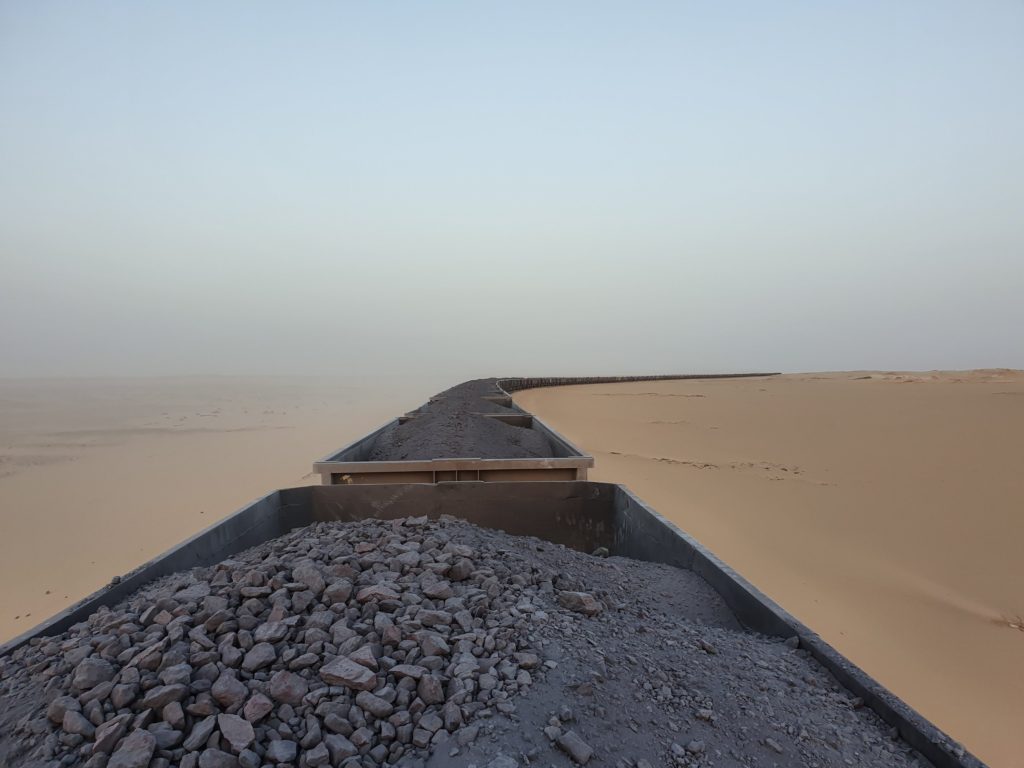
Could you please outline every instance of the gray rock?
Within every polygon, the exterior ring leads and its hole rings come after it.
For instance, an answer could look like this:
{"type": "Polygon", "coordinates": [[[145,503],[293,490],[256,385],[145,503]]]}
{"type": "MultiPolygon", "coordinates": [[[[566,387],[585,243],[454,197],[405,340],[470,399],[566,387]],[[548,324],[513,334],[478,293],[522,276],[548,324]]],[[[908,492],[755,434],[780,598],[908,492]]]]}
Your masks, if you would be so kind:
{"type": "MultiPolygon", "coordinates": [[[[304,625],[307,630],[313,629],[327,632],[337,619],[337,614],[329,610],[318,610],[312,612],[305,618],[304,625]]],[[[315,637],[320,637],[318,632],[315,637]]]]}
{"type": "Polygon", "coordinates": [[[414,745],[420,748],[425,748],[429,745],[432,735],[429,731],[419,728],[414,728],[412,734],[411,740],[414,745]]]}
{"type": "Polygon", "coordinates": [[[319,668],[319,676],[330,685],[340,685],[356,690],[373,690],[376,686],[376,675],[365,667],[345,657],[339,657],[319,668]]]}
{"type": "Polygon", "coordinates": [[[446,626],[451,624],[453,618],[451,614],[445,611],[431,610],[422,610],[416,616],[417,620],[424,626],[446,626]]]}
{"type": "Polygon", "coordinates": [[[96,729],[93,753],[105,753],[110,754],[119,741],[123,738],[127,730],[128,725],[132,718],[130,714],[123,714],[112,718],[96,729]]]}
{"type": "Polygon", "coordinates": [[[230,708],[241,704],[248,695],[248,688],[230,673],[225,672],[220,675],[211,687],[210,692],[214,699],[224,708],[230,708]]]}
{"type": "Polygon", "coordinates": [[[298,753],[298,745],[293,741],[282,739],[273,741],[267,746],[265,758],[272,763],[291,763],[295,761],[298,753]]]}
{"type": "Polygon", "coordinates": [[[186,663],[182,663],[170,666],[161,671],[159,675],[160,680],[166,685],[183,684],[187,684],[191,681],[192,667],[186,663]]]}
{"type": "Polygon", "coordinates": [[[184,738],[184,733],[174,730],[169,724],[162,722],[158,722],[150,725],[147,730],[156,738],[158,750],[169,750],[181,744],[184,738]]]}
{"type": "Polygon", "coordinates": [[[385,586],[379,584],[375,584],[363,588],[359,590],[356,596],[356,600],[361,603],[372,601],[398,600],[400,596],[397,592],[385,586]]]}
{"type": "Polygon", "coordinates": [[[718,654],[717,648],[713,644],[708,641],[702,639],[699,643],[700,648],[709,654],[714,655],[718,654]]]}
{"type": "Polygon", "coordinates": [[[387,701],[367,691],[361,691],[356,695],[355,700],[356,704],[365,711],[378,718],[384,718],[392,714],[394,707],[387,701]]]}
{"type": "Polygon", "coordinates": [[[493,690],[498,684],[497,678],[493,675],[489,674],[481,674],[478,680],[478,683],[481,690],[486,691],[493,690]]]}
{"type": "Polygon", "coordinates": [[[112,680],[116,673],[114,668],[107,660],[96,657],[88,657],[80,662],[75,668],[72,679],[72,688],[78,691],[86,691],[101,683],[112,680]]]}
{"type": "Polygon", "coordinates": [[[250,672],[258,670],[271,665],[277,658],[277,654],[274,648],[270,643],[264,642],[260,642],[253,646],[245,655],[241,663],[242,669],[250,672]]]}
{"type": "Polygon", "coordinates": [[[205,745],[216,727],[216,716],[210,715],[194,725],[191,731],[184,741],[182,746],[187,751],[197,751],[205,745]]]}
{"type": "Polygon", "coordinates": [[[588,593],[580,592],[563,591],[558,593],[558,603],[563,607],[576,612],[582,613],[588,616],[593,616],[601,612],[602,607],[599,601],[588,593]]]}
{"type": "Polygon", "coordinates": [[[450,648],[446,640],[438,634],[431,632],[422,632],[419,636],[419,640],[420,646],[425,656],[447,656],[451,653],[450,648]]]}
{"type": "Polygon", "coordinates": [[[292,573],[294,580],[307,586],[312,593],[317,596],[324,591],[326,585],[323,576],[318,568],[311,562],[305,562],[296,566],[292,569],[292,573]]]}
{"type": "Polygon", "coordinates": [[[77,698],[67,695],[56,697],[50,704],[47,709],[47,716],[50,721],[57,725],[61,725],[64,719],[65,713],[69,711],[81,712],[81,706],[77,698]]]}
{"type": "Polygon", "coordinates": [[[523,652],[513,654],[513,657],[518,665],[525,670],[531,670],[537,668],[540,664],[540,660],[539,656],[533,653],[523,652]]]}
{"type": "Polygon", "coordinates": [[[203,628],[206,632],[215,632],[225,623],[232,620],[234,616],[231,612],[225,609],[220,609],[212,614],[204,623],[203,628]]]}
{"type": "Polygon", "coordinates": [[[305,679],[294,673],[282,670],[278,672],[271,678],[269,692],[272,699],[292,705],[299,704],[308,691],[308,684],[305,679]]]}
{"type": "Polygon", "coordinates": [[[400,565],[411,568],[417,567],[420,563],[421,557],[416,551],[408,551],[402,553],[395,559],[400,565]]]}
{"type": "Polygon", "coordinates": [[[290,670],[300,670],[314,666],[319,663],[320,657],[314,653],[305,653],[288,662],[288,666],[290,670]]]}
{"type": "Polygon", "coordinates": [[[198,582],[190,586],[175,593],[174,599],[180,603],[193,602],[198,602],[212,593],[210,583],[205,582],[198,582]]]}
{"type": "Polygon", "coordinates": [[[424,595],[432,599],[441,600],[446,600],[454,596],[454,591],[449,581],[440,581],[433,584],[427,585],[423,590],[424,595]]]}
{"type": "Polygon", "coordinates": [[[423,675],[428,673],[427,668],[417,665],[398,664],[391,668],[390,673],[399,679],[407,677],[419,680],[423,675]]]}
{"type": "Polygon", "coordinates": [[[444,726],[447,731],[454,732],[463,724],[463,719],[461,709],[457,703],[453,700],[449,700],[442,708],[442,713],[444,721],[444,726]]]}
{"type": "Polygon", "coordinates": [[[253,638],[257,643],[262,642],[276,643],[282,640],[288,635],[290,628],[284,621],[274,621],[265,623],[257,627],[253,633],[253,638]]]}
{"type": "Polygon", "coordinates": [[[593,749],[583,741],[575,731],[569,730],[557,738],[556,744],[578,764],[584,765],[590,760],[593,755],[593,749]]]}
{"type": "Polygon", "coordinates": [[[350,739],[352,743],[361,749],[367,748],[373,743],[374,735],[373,731],[366,726],[358,728],[351,736],[350,739]]]}
{"type": "Polygon", "coordinates": [[[111,757],[107,764],[107,768],[147,768],[153,756],[157,743],[156,738],[149,732],[138,728],[124,738],[111,757]]]}
{"type": "Polygon", "coordinates": [[[255,693],[249,699],[243,708],[243,714],[246,720],[253,722],[258,722],[272,712],[274,707],[273,702],[263,694],[259,693],[255,693]]]}
{"type": "Polygon", "coordinates": [[[185,726],[185,717],[183,709],[180,702],[174,701],[166,705],[161,712],[162,719],[174,728],[178,730],[183,730],[185,726]]]}
{"type": "Polygon", "coordinates": [[[337,712],[330,712],[325,715],[323,723],[328,730],[334,733],[338,733],[347,737],[351,735],[354,729],[348,719],[337,712]]]}
{"type": "Polygon", "coordinates": [[[432,675],[424,675],[420,680],[417,687],[418,694],[425,704],[436,704],[443,703],[445,699],[442,684],[439,678],[432,675]]]}
{"type": "Polygon", "coordinates": [[[200,768],[238,768],[238,760],[235,756],[221,750],[212,748],[205,750],[200,754],[198,764],[200,768]]]}
{"type": "Polygon", "coordinates": [[[181,701],[188,694],[188,689],[185,685],[179,684],[172,685],[158,686],[147,691],[140,703],[140,706],[146,709],[161,709],[169,703],[173,701],[181,701]]]}
{"type": "Polygon", "coordinates": [[[69,709],[65,713],[62,722],[62,730],[67,733],[80,735],[88,739],[92,738],[95,732],[96,728],[84,715],[77,711],[69,709]]]}
{"type": "Polygon", "coordinates": [[[307,716],[306,721],[306,731],[299,743],[302,749],[311,749],[322,741],[323,736],[319,721],[316,717],[311,716],[307,716]]]}
{"type": "Polygon", "coordinates": [[[247,720],[237,715],[227,714],[219,714],[217,718],[217,723],[222,736],[231,746],[232,750],[237,753],[247,748],[256,739],[252,724],[247,720]]]}
{"type": "Polygon", "coordinates": [[[329,750],[326,744],[321,743],[311,749],[306,751],[304,756],[306,764],[312,768],[316,768],[329,764],[331,760],[329,750]]]}
{"type": "Polygon", "coordinates": [[[340,646],[347,641],[356,636],[355,631],[348,627],[344,619],[337,622],[330,627],[331,642],[336,645],[340,646]]]}
{"type": "Polygon", "coordinates": [[[341,734],[328,734],[323,738],[323,743],[328,749],[332,766],[336,766],[344,759],[358,755],[358,750],[350,740],[341,734]]]}
{"type": "Polygon", "coordinates": [[[87,704],[103,702],[108,698],[114,687],[114,681],[106,681],[95,686],[91,689],[79,695],[79,700],[83,707],[87,704]]]}
{"type": "Polygon", "coordinates": [[[292,610],[297,614],[305,613],[316,601],[316,597],[312,591],[308,590],[304,590],[292,594],[292,610]]]}
{"type": "MultiPolygon", "coordinates": [[[[82,714],[95,726],[102,725],[105,719],[102,706],[99,699],[90,699],[83,704],[82,714]]],[[[103,685],[108,685],[112,686],[109,682],[103,685]]],[[[93,691],[97,690],[94,687],[93,691]]]]}
{"type": "Polygon", "coordinates": [[[231,668],[235,668],[239,666],[243,658],[244,654],[242,650],[230,645],[226,645],[221,648],[221,659],[225,666],[231,668]]]}
{"type": "Polygon", "coordinates": [[[138,686],[134,684],[117,684],[112,690],[110,696],[110,700],[114,707],[118,709],[125,708],[135,700],[138,690],[138,686]]]}
{"type": "Polygon", "coordinates": [[[448,578],[452,581],[462,581],[468,578],[472,573],[475,567],[472,561],[465,558],[462,558],[452,565],[447,574],[448,578]]]}
{"type": "Polygon", "coordinates": [[[378,670],[379,666],[371,645],[367,644],[362,646],[349,654],[349,658],[353,661],[374,671],[378,670]]]}
{"type": "Polygon", "coordinates": [[[353,588],[352,582],[346,579],[340,579],[329,584],[324,591],[323,600],[327,605],[332,605],[336,603],[344,603],[350,598],[353,588]]]}
{"type": "Polygon", "coordinates": [[[91,655],[93,649],[91,645],[86,644],[70,650],[64,654],[64,660],[68,665],[73,667],[78,665],[84,659],[91,655]]]}
{"type": "Polygon", "coordinates": [[[443,727],[443,721],[436,713],[428,712],[421,717],[418,724],[419,727],[432,733],[435,733],[443,727]]]}

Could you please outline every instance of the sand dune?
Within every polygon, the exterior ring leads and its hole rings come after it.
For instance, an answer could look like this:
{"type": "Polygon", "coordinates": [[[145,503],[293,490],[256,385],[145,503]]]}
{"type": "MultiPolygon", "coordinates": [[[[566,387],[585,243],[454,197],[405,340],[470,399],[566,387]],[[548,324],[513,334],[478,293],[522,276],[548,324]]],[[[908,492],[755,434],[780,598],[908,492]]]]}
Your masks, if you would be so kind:
{"type": "Polygon", "coordinates": [[[443,381],[363,380],[352,378],[255,377],[223,378],[0,380],[0,639],[20,634],[69,604],[221,518],[252,499],[278,487],[320,482],[311,472],[312,461],[416,405],[443,381]]]}
{"type": "Polygon", "coordinates": [[[593,479],[623,482],[691,533],[891,689],[993,766],[1020,766],[1024,744],[1024,562],[1020,555],[1024,532],[1024,373],[1004,370],[966,372],[809,374],[747,380],[656,382],[557,388],[519,392],[515,400],[596,456],[593,479]]]}

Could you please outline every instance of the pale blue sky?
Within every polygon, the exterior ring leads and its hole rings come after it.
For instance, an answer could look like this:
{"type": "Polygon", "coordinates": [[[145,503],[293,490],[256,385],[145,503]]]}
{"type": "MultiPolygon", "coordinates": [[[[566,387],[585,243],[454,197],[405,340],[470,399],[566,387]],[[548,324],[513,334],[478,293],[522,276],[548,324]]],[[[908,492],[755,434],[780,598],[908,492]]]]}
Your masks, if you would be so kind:
{"type": "Polygon", "coordinates": [[[451,372],[452,377],[509,373],[1024,366],[1024,2],[711,2],[155,3],[0,1],[0,375],[105,375],[208,373],[451,372]]]}

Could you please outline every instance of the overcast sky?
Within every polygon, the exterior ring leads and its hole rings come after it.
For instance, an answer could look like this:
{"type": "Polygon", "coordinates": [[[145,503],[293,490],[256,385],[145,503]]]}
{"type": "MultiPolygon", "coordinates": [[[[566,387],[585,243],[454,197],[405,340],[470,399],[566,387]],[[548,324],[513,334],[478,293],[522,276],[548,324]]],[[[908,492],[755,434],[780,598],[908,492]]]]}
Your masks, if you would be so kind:
{"type": "Polygon", "coordinates": [[[304,2],[20,2],[0,1],[0,376],[226,373],[446,373],[453,375],[1024,366],[1024,3],[1014,0],[871,2],[304,2]]]}

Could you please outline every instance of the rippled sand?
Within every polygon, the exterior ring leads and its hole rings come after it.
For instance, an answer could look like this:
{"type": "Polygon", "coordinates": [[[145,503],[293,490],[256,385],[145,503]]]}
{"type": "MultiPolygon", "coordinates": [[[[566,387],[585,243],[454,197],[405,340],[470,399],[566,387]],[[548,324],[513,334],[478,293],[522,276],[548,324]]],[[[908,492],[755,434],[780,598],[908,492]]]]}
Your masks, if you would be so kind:
{"type": "Polygon", "coordinates": [[[519,392],[515,400],[596,456],[592,479],[621,482],[692,534],[876,678],[993,766],[1019,766],[1024,754],[1024,512],[1024,373],[1004,370],[966,372],[809,374],[745,380],[658,382],[567,387],[519,392]]]}
{"type": "Polygon", "coordinates": [[[281,377],[204,378],[0,380],[0,640],[19,635],[73,602],[274,488],[321,482],[311,471],[311,462],[416,405],[447,381],[429,380],[281,377]]]}

